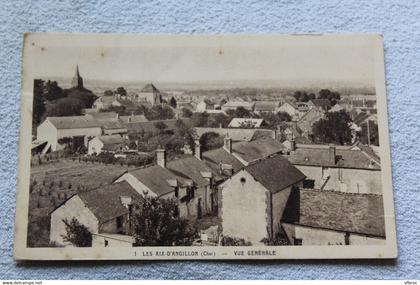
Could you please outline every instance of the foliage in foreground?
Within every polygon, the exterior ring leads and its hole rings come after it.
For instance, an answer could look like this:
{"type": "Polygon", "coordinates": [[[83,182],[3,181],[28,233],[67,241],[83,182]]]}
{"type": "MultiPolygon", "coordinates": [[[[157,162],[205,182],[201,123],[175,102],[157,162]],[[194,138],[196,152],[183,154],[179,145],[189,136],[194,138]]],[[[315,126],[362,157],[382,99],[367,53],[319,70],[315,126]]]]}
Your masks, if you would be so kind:
{"type": "Polygon", "coordinates": [[[164,199],[146,196],[144,201],[137,211],[134,214],[132,219],[133,235],[135,239],[135,246],[187,246],[192,244],[192,242],[196,235],[196,231],[189,223],[186,219],[179,217],[179,212],[177,202],[171,199],[164,199]]]}
{"type": "Polygon", "coordinates": [[[72,218],[71,222],[66,219],[62,220],[66,227],[66,235],[62,235],[62,237],[64,241],[72,243],[74,246],[79,247],[91,247],[92,245],[92,235],[88,228],[79,222],[76,218],[72,218]]]}

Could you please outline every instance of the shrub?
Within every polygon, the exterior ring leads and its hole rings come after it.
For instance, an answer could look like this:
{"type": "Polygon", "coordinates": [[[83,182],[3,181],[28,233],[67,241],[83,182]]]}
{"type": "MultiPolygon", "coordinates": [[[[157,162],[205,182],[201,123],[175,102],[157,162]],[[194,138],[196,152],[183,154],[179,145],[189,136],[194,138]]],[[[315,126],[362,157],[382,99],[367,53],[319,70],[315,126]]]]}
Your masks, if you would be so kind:
{"type": "Polygon", "coordinates": [[[249,246],[253,245],[251,243],[246,241],[242,238],[231,237],[227,236],[223,236],[221,240],[221,245],[224,246],[249,246]]]}

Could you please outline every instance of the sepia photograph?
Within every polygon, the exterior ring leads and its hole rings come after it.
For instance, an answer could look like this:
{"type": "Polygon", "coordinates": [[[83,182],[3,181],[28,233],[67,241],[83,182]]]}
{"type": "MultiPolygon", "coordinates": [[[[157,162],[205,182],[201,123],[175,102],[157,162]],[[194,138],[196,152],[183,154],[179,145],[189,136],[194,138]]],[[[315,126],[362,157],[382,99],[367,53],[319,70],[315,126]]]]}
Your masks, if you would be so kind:
{"type": "Polygon", "coordinates": [[[15,236],[15,260],[142,259],[300,259],[395,258],[397,254],[382,37],[378,35],[188,36],[63,34],[25,33],[23,47],[21,114],[18,185],[15,236]]]}

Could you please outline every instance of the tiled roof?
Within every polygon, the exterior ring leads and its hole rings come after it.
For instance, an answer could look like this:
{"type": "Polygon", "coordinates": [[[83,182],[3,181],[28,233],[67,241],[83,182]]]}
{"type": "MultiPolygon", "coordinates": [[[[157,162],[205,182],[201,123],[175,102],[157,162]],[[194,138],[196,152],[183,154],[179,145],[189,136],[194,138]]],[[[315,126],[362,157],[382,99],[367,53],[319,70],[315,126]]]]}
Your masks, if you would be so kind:
{"type": "MultiPolygon", "coordinates": [[[[227,151],[223,148],[220,148],[212,150],[204,152],[203,151],[202,157],[203,161],[212,169],[213,173],[220,173],[220,166],[221,164],[232,165],[232,169],[234,173],[238,171],[244,167],[244,166],[240,161],[227,151]]],[[[226,175],[220,174],[224,177],[226,175]]]]}
{"type": "Polygon", "coordinates": [[[312,102],[315,106],[320,107],[324,107],[322,108],[328,107],[332,106],[331,105],[330,101],[327,99],[313,99],[309,101],[312,102]]]}
{"type": "Polygon", "coordinates": [[[336,191],[306,190],[292,190],[281,220],[286,223],[297,224],[311,227],[370,235],[381,237],[385,237],[385,231],[384,212],[382,195],[368,194],[346,193],[336,191]]]}
{"type": "Polygon", "coordinates": [[[131,115],[129,116],[120,116],[119,119],[124,123],[129,123],[129,122],[133,123],[144,122],[148,122],[147,118],[143,115],[131,115]]]}
{"type": "Polygon", "coordinates": [[[84,192],[77,194],[84,203],[89,210],[96,216],[100,223],[103,223],[119,216],[124,215],[128,213],[128,209],[121,203],[121,196],[128,196],[135,200],[139,202],[143,201],[143,199],[126,181],[100,187],[94,190],[84,192]]]}
{"type": "Polygon", "coordinates": [[[66,117],[48,117],[45,119],[49,121],[58,129],[68,129],[89,128],[100,128],[101,124],[91,117],[89,116],[68,116],[66,117]]]}
{"type": "Polygon", "coordinates": [[[142,92],[159,92],[159,91],[152,83],[148,83],[148,85],[147,83],[141,91],[142,92]]]}
{"type": "Polygon", "coordinates": [[[168,169],[162,167],[158,165],[154,165],[149,167],[133,170],[128,172],[135,177],[143,184],[147,187],[158,196],[160,196],[174,191],[174,188],[168,184],[168,180],[180,180],[180,182],[185,181],[185,177],[181,177],[176,175],[168,169]]]}
{"type": "Polygon", "coordinates": [[[250,142],[238,142],[232,144],[232,152],[236,155],[240,156],[244,161],[249,162],[269,156],[276,153],[282,152],[285,148],[283,144],[277,141],[270,137],[262,137],[258,139],[250,142]]]}
{"type": "Polygon", "coordinates": [[[299,147],[294,151],[290,152],[290,154],[286,156],[289,161],[293,164],[300,165],[316,166],[339,167],[344,168],[367,169],[381,170],[380,164],[377,163],[366,154],[359,150],[352,150],[336,149],[336,156],[335,162],[330,160],[330,152],[329,148],[321,147],[317,148],[311,147],[299,147]]]}
{"type": "Polygon", "coordinates": [[[102,126],[103,128],[108,130],[113,129],[123,129],[126,127],[117,119],[102,119],[104,120],[99,120],[99,122],[102,126]]]}
{"type": "MultiPolygon", "coordinates": [[[[176,125],[177,119],[171,119],[169,120],[161,120],[141,122],[131,123],[124,123],[125,127],[130,131],[135,132],[139,132],[143,130],[146,132],[154,132],[159,131],[155,128],[155,124],[158,122],[162,122],[167,126],[167,130],[172,130],[176,129],[176,125]]],[[[186,124],[190,124],[191,119],[187,118],[179,119],[182,121],[186,124]]]]}
{"type": "Polygon", "coordinates": [[[238,107],[253,108],[253,107],[255,103],[251,102],[243,101],[228,101],[227,103],[222,106],[225,107],[234,108],[238,107]]]}
{"type": "Polygon", "coordinates": [[[274,112],[278,106],[279,106],[280,102],[274,101],[258,101],[256,102],[255,103],[255,111],[266,112],[274,112]]]}
{"type": "Polygon", "coordinates": [[[214,171],[203,161],[199,159],[192,155],[184,155],[176,159],[169,161],[167,164],[167,168],[177,176],[185,176],[185,178],[191,179],[200,187],[208,185],[208,181],[203,177],[202,172],[213,172],[217,181],[219,179],[222,177],[217,173],[219,172],[214,171]]]}
{"type": "Polygon", "coordinates": [[[305,175],[301,172],[295,167],[285,158],[280,155],[276,155],[271,157],[259,160],[248,165],[245,169],[249,173],[268,190],[273,193],[277,193],[285,188],[301,181],[305,178],[305,175]]]}
{"type": "Polygon", "coordinates": [[[136,109],[137,107],[137,105],[133,102],[131,100],[123,99],[118,99],[114,100],[116,101],[120,104],[127,109],[136,109]]]}
{"type": "Polygon", "coordinates": [[[102,119],[114,119],[118,118],[118,114],[115,112],[93,112],[88,114],[85,116],[90,116],[95,119],[101,120],[102,119]]]}
{"type": "Polygon", "coordinates": [[[104,136],[98,136],[98,138],[104,145],[113,144],[120,144],[124,142],[124,138],[119,135],[106,135],[104,136]]]}
{"type": "Polygon", "coordinates": [[[263,119],[249,118],[233,118],[229,124],[229,127],[232,127],[237,128],[243,126],[249,126],[254,128],[258,128],[259,127],[263,124],[264,120],[263,119]]]}

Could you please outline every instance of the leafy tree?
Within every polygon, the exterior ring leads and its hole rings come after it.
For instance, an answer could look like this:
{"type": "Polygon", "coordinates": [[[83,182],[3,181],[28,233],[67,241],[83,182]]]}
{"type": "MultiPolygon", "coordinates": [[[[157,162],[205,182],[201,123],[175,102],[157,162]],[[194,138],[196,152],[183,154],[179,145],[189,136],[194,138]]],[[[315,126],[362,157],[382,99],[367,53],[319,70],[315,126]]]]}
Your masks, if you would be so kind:
{"type": "Polygon", "coordinates": [[[157,130],[158,128],[159,133],[163,133],[166,128],[167,128],[167,126],[164,122],[160,121],[159,121],[155,123],[154,122],[154,126],[157,130]]]}
{"type": "Polygon", "coordinates": [[[308,102],[310,99],[307,93],[305,92],[303,92],[303,94],[301,98],[300,99],[301,102],[308,102]]]}
{"type": "MultiPolygon", "coordinates": [[[[369,130],[370,144],[372,144],[378,146],[379,146],[379,140],[378,125],[373,121],[369,121],[369,130]]],[[[362,143],[367,145],[368,143],[368,136],[367,123],[362,125],[361,130],[359,134],[360,140],[362,143]]]]}
{"type": "Polygon", "coordinates": [[[301,91],[297,91],[293,93],[295,94],[293,95],[297,102],[299,102],[302,95],[302,92],[301,91]]]}
{"type": "Polygon", "coordinates": [[[124,87],[119,87],[116,89],[116,93],[122,96],[127,96],[127,92],[124,87]]]}
{"type": "Polygon", "coordinates": [[[248,118],[252,117],[251,111],[250,111],[247,109],[241,106],[240,106],[236,108],[235,113],[234,112],[235,117],[240,118],[248,118]]]}
{"type": "Polygon", "coordinates": [[[225,128],[228,126],[232,118],[222,113],[219,113],[213,116],[208,124],[209,127],[219,127],[221,126],[225,128]]]}
{"type": "Polygon", "coordinates": [[[291,118],[289,114],[285,112],[279,112],[275,114],[267,112],[263,112],[265,113],[261,113],[260,116],[266,123],[268,128],[272,129],[276,129],[279,124],[284,121],[291,121],[291,118]]]}
{"type": "Polygon", "coordinates": [[[203,134],[200,139],[200,143],[202,147],[202,150],[205,151],[222,147],[224,143],[224,141],[223,137],[220,137],[220,135],[214,132],[209,132],[203,134]]]}
{"type": "Polygon", "coordinates": [[[54,103],[47,106],[47,110],[46,112],[47,116],[74,116],[81,115],[83,107],[83,105],[81,101],[75,98],[62,98],[55,101],[54,102],[54,103]]]}
{"type": "Polygon", "coordinates": [[[280,121],[284,121],[289,122],[291,121],[291,116],[286,112],[278,112],[277,115],[280,121]]]}
{"type": "Polygon", "coordinates": [[[62,235],[62,237],[64,241],[72,243],[74,246],[79,247],[91,247],[92,245],[92,234],[87,227],[82,224],[75,218],[74,218],[70,221],[69,222],[66,218],[62,220],[65,225],[66,233],[66,235],[62,235]]]}
{"type": "Polygon", "coordinates": [[[252,244],[250,242],[246,241],[242,238],[239,238],[227,236],[223,236],[221,240],[221,245],[224,246],[251,246],[252,244]]]}
{"type": "Polygon", "coordinates": [[[135,246],[186,246],[191,245],[197,231],[190,225],[186,219],[179,217],[179,211],[177,201],[172,199],[165,199],[146,196],[143,203],[138,210],[134,212],[132,222],[133,230],[132,234],[135,239],[135,246]]]}
{"type": "Polygon", "coordinates": [[[177,108],[177,102],[175,98],[174,97],[171,97],[170,101],[169,99],[169,105],[174,108],[177,108]]]}
{"type": "Polygon", "coordinates": [[[190,110],[186,108],[183,108],[181,109],[182,113],[182,117],[189,118],[191,118],[193,116],[193,112],[190,110]]]}
{"type": "Polygon", "coordinates": [[[164,106],[159,105],[155,105],[150,109],[145,108],[144,110],[144,114],[148,120],[162,120],[173,119],[174,117],[174,113],[172,109],[168,106],[164,105],[164,106]]]}
{"type": "Polygon", "coordinates": [[[204,113],[194,113],[192,117],[191,116],[192,125],[195,127],[203,127],[207,126],[209,118],[209,114],[206,112],[202,112],[204,113]]]}
{"type": "Polygon", "coordinates": [[[310,101],[311,100],[316,98],[316,95],[313,93],[311,93],[308,95],[310,101]]]}
{"type": "Polygon", "coordinates": [[[45,100],[51,101],[59,99],[65,97],[65,95],[62,88],[57,85],[59,84],[55,81],[52,81],[48,80],[45,85],[44,90],[44,96],[45,100]]]}
{"type": "Polygon", "coordinates": [[[328,99],[330,102],[332,107],[333,106],[342,98],[338,92],[333,92],[328,89],[322,89],[319,91],[318,98],[319,99],[328,99]]]}
{"type": "Polygon", "coordinates": [[[35,79],[34,82],[34,90],[33,109],[32,113],[33,117],[32,118],[33,130],[35,130],[37,125],[41,122],[42,117],[46,111],[43,93],[44,89],[44,81],[39,79],[35,79]]]}
{"type": "Polygon", "coordinates": [[[113,96],[114,94],[112,90],[105,90],[104,92],[104,96],[113,96]]]}
{"type": "Polygon", "coordinates": [[[352,136],[351,125],[352,121],[348,113],[343,110],[338,112],[326,113],[326,118],[318,121],[313,125],[313,130],[314,140],[319,143],[332,143],[344,145],[345,144],[350,144],[352,141],[352,136]]]}

